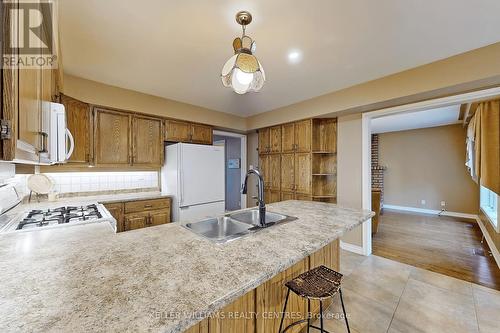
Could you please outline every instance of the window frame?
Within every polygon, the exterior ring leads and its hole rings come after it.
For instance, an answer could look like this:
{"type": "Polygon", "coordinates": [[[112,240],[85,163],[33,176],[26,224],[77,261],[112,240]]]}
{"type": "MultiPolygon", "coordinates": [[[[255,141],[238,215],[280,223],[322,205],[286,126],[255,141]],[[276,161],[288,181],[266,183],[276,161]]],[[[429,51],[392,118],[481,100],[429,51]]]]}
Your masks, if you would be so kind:
{"type": "Polygon", "coordinates": [[[500,233],[500,224],[498,218],[499,218],[500,196],[485,187],[480,186],[480,209],[487,218],[492,227],[495,229],[497,233],[500,233]],[[483,197],[487,194],[487,198],[483,197]],[[485,201],[489,201],[486,204],[485,201]]]}

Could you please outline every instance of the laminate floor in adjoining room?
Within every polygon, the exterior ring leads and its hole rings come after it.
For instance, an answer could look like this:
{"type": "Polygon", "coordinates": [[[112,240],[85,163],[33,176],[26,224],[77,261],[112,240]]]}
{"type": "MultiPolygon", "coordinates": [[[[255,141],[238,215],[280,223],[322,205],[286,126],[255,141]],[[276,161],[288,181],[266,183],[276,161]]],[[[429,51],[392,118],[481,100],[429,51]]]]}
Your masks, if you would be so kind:
{"type": "Polygon", "coordinates": [[[488,248],[485,242],[481,244],[482,235],[479,227],[475,221],[450,217],[394,211],[385,209],[384,214],[380,216],[378,231],[373,237],[372,243],[373,249],[373,254],[434,272],[499,290],[500,290],[500,271],[493,257],[488,255],[488,248]]]}

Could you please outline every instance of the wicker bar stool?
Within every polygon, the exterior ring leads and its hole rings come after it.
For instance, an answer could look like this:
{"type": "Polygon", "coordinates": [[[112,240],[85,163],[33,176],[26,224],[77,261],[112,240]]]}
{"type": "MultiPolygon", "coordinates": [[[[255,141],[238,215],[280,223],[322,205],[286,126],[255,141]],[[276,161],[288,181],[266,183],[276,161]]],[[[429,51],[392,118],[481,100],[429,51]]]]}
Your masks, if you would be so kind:
{"type": "Polygon", "coordinates": [[[350,330],[347,318],[341,290],[341,283],[343,275],[331,269],[324,266],[319,266],[302,274],[284,284],[288,289],[278,333],[283,333],[292,327],[301,323],[307,322],[307,333],[309,333],[309,329],[312,328],[319,330],[323,333],[330,333],[323,328],[323,302],[325,299],[332,298],[339,292],[343,312],[348,332],[350,333],[350,330]],[[283,324],[290,291],[301,297],[306,298],[308,303],[307,314],[307,319],[299,320],[290,324],[282,331],[283,324]],[[310,306],[311,300],[319,300],[320,304],[320,327],[311,325],[310,306]]]}

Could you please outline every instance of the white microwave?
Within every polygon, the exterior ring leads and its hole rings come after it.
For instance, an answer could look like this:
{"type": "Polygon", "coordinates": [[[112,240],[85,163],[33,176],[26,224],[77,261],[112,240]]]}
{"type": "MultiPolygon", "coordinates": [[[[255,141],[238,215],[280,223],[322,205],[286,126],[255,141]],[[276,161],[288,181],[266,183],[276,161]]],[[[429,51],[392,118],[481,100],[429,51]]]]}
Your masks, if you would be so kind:
{"type": "Polygon", "coordinates": [[[48,110],[47,114],[44,114],[43,127],[43,134],[45,142],[45,151],[41,152],[40,157],[40,162],[49,164],[64,163],[69,159],[73,152],[74,148],[74,139],[66,124],[66,114],[64,105],[59,103],[47,102],[42,103],[48,103],[44,109],[48,110]]]}

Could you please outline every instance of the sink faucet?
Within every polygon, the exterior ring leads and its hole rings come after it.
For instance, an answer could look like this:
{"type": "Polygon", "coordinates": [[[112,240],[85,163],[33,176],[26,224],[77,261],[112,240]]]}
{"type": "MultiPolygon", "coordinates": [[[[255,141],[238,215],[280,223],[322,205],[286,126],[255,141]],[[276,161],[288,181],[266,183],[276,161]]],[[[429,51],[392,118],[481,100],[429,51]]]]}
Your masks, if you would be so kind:
{"type": "Polygon", "coordinates": [[[258,199],[259,218],[259,222],[261,227],[266,227],[265,216],[266,210],[264,198],[264,182],[263,178],[261,174],[258,170],[254,169],[251,169],[247,172],[244,183],[242,186],[242,189],[241,193],[243,194],[247,194],[247,184],[248,176],[252,174],[256,175],[258,178],[258,194],[257,201],[258,199]]]}

